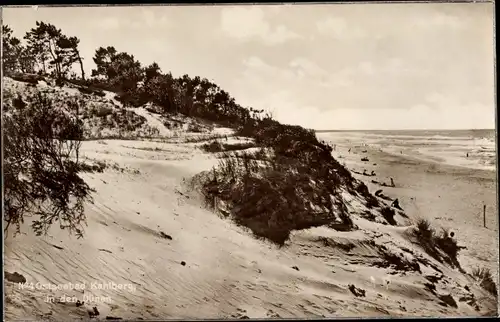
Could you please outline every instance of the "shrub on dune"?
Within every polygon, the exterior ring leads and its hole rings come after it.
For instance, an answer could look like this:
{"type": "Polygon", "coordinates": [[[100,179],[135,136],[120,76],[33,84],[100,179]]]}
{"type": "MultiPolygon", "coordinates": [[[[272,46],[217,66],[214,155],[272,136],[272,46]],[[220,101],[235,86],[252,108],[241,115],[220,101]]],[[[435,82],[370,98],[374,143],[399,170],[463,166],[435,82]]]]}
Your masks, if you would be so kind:
{"type": "Polygon", "coordinates": [[[6,104],[5,108],[3,136],[4,154],[4,219],[6,223],[5,229],[6,233],[9,227],[15,226],[18,233],[26,215],[33,218],[32,227],[37,235],[45,234],[53,223],[58,222],[61,229],[66,229],[80,237],[83,233],[82,226],[85,222],[84,202],[90,198],[91,189],[78,174],[81,169],[78,160],[78,155],[83,134],[83,127],[81,122],[60,109],[55,108],[50,100],[40,94],[33,97],[29,97],[26,102],[20,99],[14,99],[11,106],[6,104]]]}
{"type": "Polygon", "coordinates": [[[431,241],[434,235],[434,231],[431,227],[431,225],[429,221],[424,219],[419,219],[416,224],[416,236],[422,240],[420,241],[431,241]]]}
{"type": "Polygon", "coordinates": [[[270,122],[270,129],[263,125],[253,129],[257,143],[272,151],[269,155],[263,152],[251,154],[247,153],[237,157],[231,156],[225,157],[215,171],[213,179],[205,183],[205,190],[208,201],[216,196],[232,206],[233,219],[238,223],[251,229],[255,235],[266,238],[280,245],[284,244],[291,231],[326,225],[338,230],[352,230],[354,225],[342,200],[339,189],[342,185],[354,191],[354,180],[348,171],[339,164],[331,155],[332,147],[318,141],[315,136],[303,128],[270,122]]]}
{"type": "Polygon", "coordinates": [[[213,153],[225,151],[223,145],[218,141],[216,140],[212,141],[213,142],[203,144],[201,147],[204,151],[213,153]]]}
{"type": "Polygon", "coordinates": [[[479,283],[481,287],[496,297],[498,296],[496,283],[494,281],[490,270],[486,268],[480,268],[478,267],[474,269],[473,268],[472,275],[479,283]]]}
{"type": "Polygon", "coordinates": [[[419,219],[415,226],[414,235],[417,239],[417,241],[424,249],[427,253],[436,259],[447,262],[460,268],[458,261],[458,253],[463,247],[459,246],[454,238],[454,233],[449,232],[447,229],[442,228],[440,234],[435,231],[431,226],[431,223],[425,219],[419,219]]]}
{"type": "Polygon", "coordinates": [[[392,208],[388,207],[385,207],[381,209],[381,214],[387,222],[391,225],[397,225],[397,223],[394,218],[395,214],[395,212],[392,208]]]}

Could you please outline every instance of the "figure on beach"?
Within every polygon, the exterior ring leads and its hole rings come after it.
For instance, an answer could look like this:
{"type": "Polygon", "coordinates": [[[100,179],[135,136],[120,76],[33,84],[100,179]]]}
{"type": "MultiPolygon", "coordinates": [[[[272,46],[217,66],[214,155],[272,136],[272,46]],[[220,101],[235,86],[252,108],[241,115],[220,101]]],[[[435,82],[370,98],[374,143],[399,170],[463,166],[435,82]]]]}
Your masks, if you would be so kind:
{"type": "Polygon", "coordinates": [[[352,152],[351,151],[351,148],[349,148],[348,153],[352,152]]]}
{"type": "Polygon", "coordinates": [[[466,155],[467,159],[469,157],[469,153],[467,151],[466,155]]]}
{"type": "Polygon", "coordinates": [[[391,187],[395,187],[394,181],[392,177],[390,179],[391,183],[391,187]]]}

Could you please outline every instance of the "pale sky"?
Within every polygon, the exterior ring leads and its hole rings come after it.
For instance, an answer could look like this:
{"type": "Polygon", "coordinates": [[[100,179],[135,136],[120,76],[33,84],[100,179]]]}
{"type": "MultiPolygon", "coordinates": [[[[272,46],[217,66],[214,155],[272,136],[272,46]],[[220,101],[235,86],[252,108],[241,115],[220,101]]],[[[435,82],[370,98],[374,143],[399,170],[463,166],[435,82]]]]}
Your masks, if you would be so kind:
{"type": "Polygon", "coordinates": [[[277,5],[201,6],[74,7],[3,8],[3,23],[14,28],[14,35],[20,38],[39,20],[53,24],[69,36],[78,36],[87,75],[94,66],[92,58],[98,46],[111,46],[134,55],[144,66],[156,61],[164,72],[171,71],[175,77],[185,74],[209,78],[230,93],[239,104],[269,111],[280,121],[316,129],[436,129],[495,128],[494,85],[494,56],[493,3],[431,4],[385,4],[277,5]]]}

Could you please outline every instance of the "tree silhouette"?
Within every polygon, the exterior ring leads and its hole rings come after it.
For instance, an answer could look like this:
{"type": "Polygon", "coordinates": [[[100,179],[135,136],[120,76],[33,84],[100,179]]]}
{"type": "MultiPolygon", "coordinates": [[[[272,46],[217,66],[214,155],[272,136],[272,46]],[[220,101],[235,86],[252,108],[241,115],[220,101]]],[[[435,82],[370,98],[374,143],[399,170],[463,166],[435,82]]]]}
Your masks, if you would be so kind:
{"type": "Polygon", "coordinates": [[[27,53],[42,65],[42,70],[46,73],[48,67],[54,70],[54,74],[58,79],[65,78],[70,69],[75,61],[80,64],[83,80],[84,76],[83,63],[78,50],[79,40],[75,37],[68,37],[63,34],[62,31],[51,24],[37,21],[36,27],[27,32],[24,38],[27,42],[27,53]]]}
{"type": "Polygon", "coordinates": [[[97,68],[92,70],[92,77],[103,77],[110,81],[108,73],[108,69],[110,66],[112,59],[116,54],[117,52],[115,48],[111,46],[105,47],[99,47],[96,51],[93,60],[97,68]]]}
{"type": "Polygon", "coordinates": [[[3,67],[5,72],[11,72],[16,70],[20,68],[19,57],[22,50],[20,42],[18,38],[12,36],[13,30],[7,25],[2,25],[2,43],[3,53],[2,51],[3,59],[3,67]]]}
{"type": "Polygon", "coordinates": [[[78,47],[80,40],[75,37],[68,37],[62,34],[57,40],[57,45],[59,49],[59,55],[64,57],[63,62],[64,67],[68,68],[72,66],[75,62],[79,62],[81,72],[82,80],[85,80],[85,74],[83,64],[83,60],[79,52],[78,47]]]}
{"type": "Polygon", "coordinates": [[[123,93],[131,93],[136,92],[139,82],[143,80],[144,72],[139,61],[135,60],[134,56],[124,52],[117,53],[116,49],[113,47],[109,47],[105,48],[101,47],[96,50],[93,59],[97,67],[96,69],[92,70],[92,77],[103,77],[110,85],[123,93]]]}

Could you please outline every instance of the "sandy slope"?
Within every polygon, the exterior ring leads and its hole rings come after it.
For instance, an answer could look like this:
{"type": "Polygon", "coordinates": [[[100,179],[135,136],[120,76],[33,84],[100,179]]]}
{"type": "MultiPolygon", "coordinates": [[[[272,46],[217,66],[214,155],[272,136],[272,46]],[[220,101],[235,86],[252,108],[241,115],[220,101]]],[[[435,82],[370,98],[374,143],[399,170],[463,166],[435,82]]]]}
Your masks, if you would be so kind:
{"type": "MultiPolygon", "coordinates": [[[[139,170],[140,174],[110,170],[102,174],[86,175],[87,180],[97,191],[94,202],[87,207],[88,224],[85,239],[77,240],[55,227],[48,237],[35,237],[29,234],[6,239],[6,271],[18,271],[30,281],[55,284],[76,283],[99,281],[134,285],[135,291],[95,290],[72,294],[80,298],[92,292],[94,296],[109,296],[111,300],[95,301],[102,317],[109,315],[131,318],[209,318],[245,315],[253,318],[271,316],[292,317],[410,315],[477,315],[494,307],[486,300],[481,302],[481,312],[474,311],[471,306],[458,301],[458,309],[440,306],[436,297],[424,289],[425,279],[419,274],[391,275],[389,270],[369,266],[376,253],[362,242],[379,234],[378,241],[384,245],[406,244],[411,248],[403,233],[406,228],[390,227],[359,219],[355,222],[361,230],[343,233],[322,227],[296,233],[287,248],[280,249],[253,238],[250,234],[206,210],[196,194],[188,191],[182,180],[210,167],[217,161],[193,148],[192,144],[175,144],[110,140],[84,142],[84,156],[118,162],[120,166],[139,170]],[[349,252],[327,247],[317,242],[317,237],[329,237],[340,243],[349,242],[359,246],[355,251],[349,252]],[[350,283],[367,290],[366,297],[356,297],[347,289],[350,283]],[[171,236],[172,240],[160,238],[159,230],[171,236]],[[161,150],[142,150],[145,144],[161,150]],[[300,271],[291,268],[296,265],[300,271]]],[[[86,316],[85,309],[72,304],[44,303],[49,290],[20,290],[18,285],[7,282],[7,320],[42,317],[54,320],[86,316]]],[[[443,294],[451,292],[455,297],[468,293],[456,285],[457,281],[464,286],[473,282],[455,271],[441,267],[449,282],[441,284],[443,294]]],[[[486,297],[485,292],[471,285],[477,297],[486,297]]],[[[436,273],[429,269],[422,273],[432,275],[436,273]]]]}
{"type": "MultiPolygon", "coordinates": [[[[398,217],[399,226],[392,226],[365,220],[358,215],[366,209],[358,196],[346,195],[354,222],[360,229],[350,232],[340,232],[322,227],[295,232],[287,245],[280,249],[264,241],[255,239],[249,232],[218,216],[206,208],[198,193],[188,183],[189,179],[200,172],[211,169],[218,161],[198,148],[201,143],[182,143],[178,140],[150,141],[101,140],[83,142],[82,157],[119,165],[106,169],[104,173],[85,174],[85,179],[96,191],[93,202],[86,206],[88,226],[85,231],[85,238],[78,240],[55,226],[46,237],[33,236],[27,222],[21,235],[14,238],[10,235],[5,240],[5,270],[22,274],[35,287],[22,289],[18,284],[8,281],[5,286],[6,302],[6,320],[43,318],[56,321],[78,318],[88,319],[87,309],[97,306],[101,320],[110,315],[125,318],[192,318],[271,317],[396,316],[475,316],[495,311],[496,303],[471,277],[434,260],[411,242],[409,221],[398,217]],[[380,253],[384,248],[405,258],[419,260],[421,273],[380,267],[380,253]],[[85,305],[78,307],[73,303],[51,303],[46,301],[48,295],[57,299],[63,294],[86,300],[85,305]],[[56,286],[86,282],[85,290],[44,290],[37,282],[56,286]],[[90,289],[93,282],[122,284],[126,289],[106,290],[90,289]],[[366,291],[366,296],[357,297],[349,289],[350,284],[366,291]],[[454,298],[457,307],[444,304],[447,294],[454,298]],[[425,289],[430,279],[436,292],[425,289]]],[[[403,180],[395,176],[395,181],[403,187],[385,192],[394,196],[400,194],[404,206],[408,204],[405,198],[422,189],[431,189],[422,182],[408,191],[403,180]]],[[[431,198],[442,182],[434,181],[434,189],[417,195],[417,200],[431,198]]],[[[474,250],[485,256],[494,256],[493,251],[484,248],[470,248],[469,257],[474,250]]],[[[392,169],[394,164],[386,163],[392,169]]]]}

